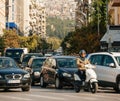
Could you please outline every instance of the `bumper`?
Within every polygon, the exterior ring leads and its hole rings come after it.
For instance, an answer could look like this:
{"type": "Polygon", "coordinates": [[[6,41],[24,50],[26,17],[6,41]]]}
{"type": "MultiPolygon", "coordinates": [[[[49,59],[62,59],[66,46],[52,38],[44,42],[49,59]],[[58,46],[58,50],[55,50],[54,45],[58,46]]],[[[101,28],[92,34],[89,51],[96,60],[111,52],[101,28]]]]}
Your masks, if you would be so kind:
{"type": "Polygon", "coordinates": [[[60,79],[62,80],[60,81],[63,81],[63,84],[69,86],[70,84],[70,86],[74,85],[74,78],[70,77],[64,77],[60,79]]]}
{"type": "Polygon", "coordinates": [[[31,80],[29,79],[23,79],[25,80],[20,80],[18,84],[18,80],[17,82],[11,81],[13,82],[9,82],[9,80],[0,80],[0,86],[1,90],[3,88],[21,88],[30,86],[31,82],[31,80]]]}

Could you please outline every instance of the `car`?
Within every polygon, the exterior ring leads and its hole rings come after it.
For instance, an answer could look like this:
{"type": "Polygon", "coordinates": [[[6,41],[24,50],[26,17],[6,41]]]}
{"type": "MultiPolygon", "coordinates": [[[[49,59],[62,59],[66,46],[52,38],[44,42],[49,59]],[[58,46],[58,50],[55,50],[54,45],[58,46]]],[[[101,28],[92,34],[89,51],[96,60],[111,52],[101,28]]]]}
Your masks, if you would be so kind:
{"type": "Polygon", "coordinates": [[[43,64],[43,63],[46,59],[46,57],[33,57],[29,60],[28,65],[29,66],[25,67],[25,70],[29,72],[31,75],[32,85],[35,85],[35,83],[39,83],[40,79],[40,76],[41,68],[43,64]]]}
{"type": "Polygon", "coordinates": [[[44,55],[41,53],[26,53],[28,54],[23,54],[21,57],[21,66],[19,67],[24,68],[28,65],[29,58],[30,59],[32,57],[42,57],[44,55]]]}
{"type": "Polygon", "coordinates": [[[29,91],[31,87],[31,82],[30,75],[27,71],[23,70],[20,68],[19,67],[13,59],[9,57],[0,57],[0,89],[4,89],[6,90],[14,88],[21,88],[23,92],[24,91],[29,91]]]}
{"type": "Polygon", "coordinates": [[[42,67],[42,69],[40,75],[40,83],[41,87],[45,87],[50,84],[54,84],[56,89],[60,89],[64,86],[73,86],[74,84],[74,72],[76,72],[78,70],[76,62],[76,57],[72,56],[51,56],[53,57],[48,57],[45,61],[42,67]]]}
{"type": "Polygon", "coordinates": [[[118,92],[120,92],[120,53],[118,52],[95,52],[97,53],[93,53],[89,54],[87,58],[90,60],[91,64],[95,65],[97,67],[94,69],[97,75],[98,79],[99,83],[98,81],[99,86],[108,87],[112,87],[118,92]]]}
{"type": "Polygon", "coordinates": [[[24,55],[24,49],[20,48],[9,48],[5,49],[4,57],[5,56],[6,57],[10,57],[14,59],[19,65],[21,61],[20,60],[23,53],[24,55]]]}

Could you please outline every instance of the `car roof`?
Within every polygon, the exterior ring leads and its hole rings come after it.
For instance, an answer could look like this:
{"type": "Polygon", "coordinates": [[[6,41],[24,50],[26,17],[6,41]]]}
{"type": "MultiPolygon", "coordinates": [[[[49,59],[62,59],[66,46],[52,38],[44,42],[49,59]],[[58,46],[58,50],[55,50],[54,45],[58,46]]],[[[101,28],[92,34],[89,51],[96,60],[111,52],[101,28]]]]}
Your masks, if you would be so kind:
{"type": "Polygon", "coordinates": [[[97,54],[110,55],[116,56],[120,56],[120,52],[98,52],[94,53],[90,53],[90,55],[97,54]]]}
{"type": "Polygon", "coordinates": [[[48,57],[32,57],[32,59],[46,59],[48,57]]]}
{"type": "Polygon", "coordinates": [[[18,48],[8,48],[5,50],[22,50],[24,49],[18,48]]]}
{"type": "Polygon", "coordinates": [[[74,56],[53,56],[51,57],[56,59],[59,58],[77,58],[74,56]]]}

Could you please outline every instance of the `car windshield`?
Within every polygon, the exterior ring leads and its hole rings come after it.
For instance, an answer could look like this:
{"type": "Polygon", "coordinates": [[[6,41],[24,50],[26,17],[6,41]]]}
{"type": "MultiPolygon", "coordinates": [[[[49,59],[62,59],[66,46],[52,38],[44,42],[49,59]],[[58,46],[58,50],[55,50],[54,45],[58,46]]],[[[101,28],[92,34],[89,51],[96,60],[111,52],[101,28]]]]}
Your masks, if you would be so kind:
{"type": "Polygon", "coordinates": [[[0,68],[7,68],[16,67],[16,63],[11,59],[5,58],[0,58],[0,68]]]}
{"type": "Polygon", "coordinates": [[[37,59],[33,60],[32,68],[39,68],[44,64],[42,63],[46,60],[44,59],[37,59]]]}
{"type": "Polygon", "coordinates": [[[77,67],[76,63],[76,59],[68,58],[60,58],[62,59],[57,59],[57,63],[58,67],[63,68],[76,68],[77,67]]]}
{"type": "Polygon", "coordinates": [[[117,56],[115,57],[120,67],[120,56],[117,56]]]}

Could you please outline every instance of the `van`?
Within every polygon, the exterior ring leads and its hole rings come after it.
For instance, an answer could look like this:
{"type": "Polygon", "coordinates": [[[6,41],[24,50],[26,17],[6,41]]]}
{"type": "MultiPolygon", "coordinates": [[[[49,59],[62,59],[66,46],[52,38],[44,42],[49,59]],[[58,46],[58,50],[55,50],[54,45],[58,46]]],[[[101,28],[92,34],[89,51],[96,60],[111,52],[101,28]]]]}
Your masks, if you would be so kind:
{"type": "Polygon", "coordinates": [[[4,55],[5,57],[9,57],[13,58],[18,64],[22,63],[20,61],[20,59],[22,55],[23,53],[24,55],[24,49],[20,48],[7,48],[5,51],[4,55]]]}

